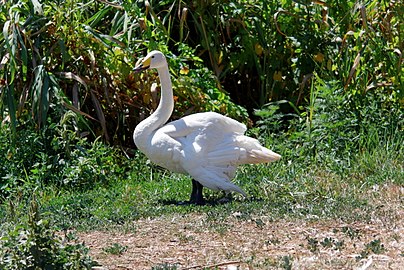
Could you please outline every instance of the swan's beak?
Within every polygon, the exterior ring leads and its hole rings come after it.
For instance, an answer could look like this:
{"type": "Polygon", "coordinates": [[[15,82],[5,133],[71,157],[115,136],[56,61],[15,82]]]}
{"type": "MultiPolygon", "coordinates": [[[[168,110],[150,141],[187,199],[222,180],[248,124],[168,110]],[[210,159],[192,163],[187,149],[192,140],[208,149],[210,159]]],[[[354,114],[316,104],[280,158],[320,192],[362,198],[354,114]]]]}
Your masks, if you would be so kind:
{"type": "Polygon", "coordinates": [[[149,68],[150,66],[151,59],[150,58],[146,58],[146,59],[141,60],[140,64],[138,60],[138,62],[133,70],[135,72],[140,72],[149,68]]]}

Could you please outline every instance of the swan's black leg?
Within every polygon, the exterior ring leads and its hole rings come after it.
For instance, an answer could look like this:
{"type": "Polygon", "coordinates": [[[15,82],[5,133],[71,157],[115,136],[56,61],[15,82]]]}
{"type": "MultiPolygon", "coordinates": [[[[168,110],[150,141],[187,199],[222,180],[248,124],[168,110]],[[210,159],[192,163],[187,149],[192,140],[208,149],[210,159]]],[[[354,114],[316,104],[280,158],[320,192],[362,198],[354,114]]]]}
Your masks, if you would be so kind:
{"type": "Polygon", "coordinates": [[[194,203],[196,201],[197,187],[197,181],[196,181],[192,179],[192,190],[190,200],[191,203],[194,203]]]}
{"type": "Polygon", "coordinates": [[[204,205],[205,203],[205,201],[203,197],[203,185],[193,179],[192,180],[192,191],[190,199],[190,203],[193,203],[197,205],[204,205]]]}

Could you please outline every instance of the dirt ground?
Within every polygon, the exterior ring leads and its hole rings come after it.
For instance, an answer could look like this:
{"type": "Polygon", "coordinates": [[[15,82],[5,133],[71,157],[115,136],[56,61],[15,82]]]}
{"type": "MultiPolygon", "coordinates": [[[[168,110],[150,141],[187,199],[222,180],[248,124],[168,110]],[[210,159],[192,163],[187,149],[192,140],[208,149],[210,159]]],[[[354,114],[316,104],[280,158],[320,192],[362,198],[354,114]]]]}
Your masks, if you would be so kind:
{"type": "Polygon", "coordinates": [[[149,269],[171,269],[157,266],[176,266],[176,269],[219,269],[234,270],[271,269],[351,269],[359,270],[378,269],[404,269],[404,210],[403,203],[404,187],[399,185],[386,185],[369,190],[365,195],[374,207],[374,212],[368,213],[371,219],[361,222],[347,223],[340,220],[307,219],[272,220],[266,216],[245,216],[241,213],[236,212],[227,217],[218,217],[206,214],[169,215],[151,219],[144,219],[136,221],[124,228],[111,231],[96,231],[78,234],[79,238],[90,248],[90,255],[103,266],[98,268],[104,270],[149,269]],[[119,252],[110,252],[113,246],[118,247],[119,252]]]}
{"type": "MultiPolygon", "coordinates": [[[[128,233],[100,231],[79,234],[79,238],[91,249],[89,254],[106,269],[149,269],[161,265],[176,265],[177,269],[332,269],[404,269],[403,219],[399,218],[392,220],[372,220],[367,223],[357,223],[347,224],[332,220],[311,222],[305,221],[271,221],[262,216],[242,221],[236,212],[232,216],[219,222],[215,221],[203,214],[194,214],[183,216],[178,215],[153,219],[140,220],[133,223],[133,232],[128,233]],[[125,248],[121,254],[115,255],[105,251],[114,244],[125,248]]],[[[403,216],[401,211],[396,217],[403,216]]]]}

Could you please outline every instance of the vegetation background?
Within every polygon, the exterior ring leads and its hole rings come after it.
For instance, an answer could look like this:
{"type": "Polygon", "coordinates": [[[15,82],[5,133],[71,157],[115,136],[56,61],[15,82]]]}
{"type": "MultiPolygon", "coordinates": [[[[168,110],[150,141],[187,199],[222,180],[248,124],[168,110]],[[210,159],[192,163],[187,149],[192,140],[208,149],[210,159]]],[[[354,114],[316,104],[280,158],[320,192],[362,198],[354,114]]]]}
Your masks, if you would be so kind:
{"type": "MultiPolygon", "coordinates": [[[[0,9],[0,153],[0,269],[43,267],[51,262],[60,268],[80,269],[94,264],[85,247],[75,241],[75,236],[66,233],[64,240],[57,237],[56,231],[83,230],[126,224],[143,217],[155,217],[171,213],[216,211],[230,215],[236,211],[257,211],[264,209],[276,218],[287,216],[301,218],[315,215],[321,218],[364,220],[370,208],[377,208],[365,194],[379,185],[403,186],[403,124],[404,120],[403,27],[404,8],[400,1],[349,1],[345,0],[313,1],[304,0],[260,1],[250,0],[140,1],[69,0],[65,1],[31,0],[3,0],[0,9]],[[248,124],[251,134],[283,156],[283,160],[269,168],[262,166],[257,170],[245,165],[236,180],[255,200],[208,208],[176,208],[169,203],[181,199],[185,200],[189,189],[186,177],[169,174],[150,164],[134,148],[132,132],[137,123],[149,115],[158,103],[158,91],[151,91],[152,84],[158,80],[156,72],[137,74],[131,72],[137,60],[153,49],[162,50],[168,57],[175,95],[174,119],[200,111],[216,111],[248,124]],[[353,215],[353,208],[362,213],[353,215]]],[[[213,193],[209,193],[212,203],[218,197],[213,193]]]]}

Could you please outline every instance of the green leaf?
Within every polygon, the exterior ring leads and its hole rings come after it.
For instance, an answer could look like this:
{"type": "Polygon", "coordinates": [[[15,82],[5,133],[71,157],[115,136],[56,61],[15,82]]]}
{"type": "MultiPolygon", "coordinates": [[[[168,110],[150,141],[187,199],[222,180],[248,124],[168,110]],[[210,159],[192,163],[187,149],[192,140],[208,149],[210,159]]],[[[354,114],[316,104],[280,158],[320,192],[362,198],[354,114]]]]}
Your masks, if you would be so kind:
{"type": "Polygon", "coordinates": [[[16,110],[14,96],[14,85],[12,82],[7,88],[6,86],[7,94],[7,102],[8,112],[11,122],[12,130],[15,135],[16,126],[17,124],[16,117],[16,110]]]}
{"type": "Polygon", "coordinates": [[[21,68],[24,75],[24,77],[26,77],[28,66],[28,54],[27,49],[24,42],[24,39],[21,33],[18,28],[16,28],[16,32],[17,38],[18,36],[20,50],[22,63],[23,64],[21,68]]]}
{"type": "Polygon", "coordinates": [[[34,116],[37,120],[38,125],[41,126],[46,120],[47,114],[49,107],[49,89],[50,91],[49,82],[49,76],[46,71],[44,66],[40,64],[35,70],[35,74],[34,83],[32,88],[33,102],[33,110],[34,116]]]}
{"type": "Polygon", "coordinates": [[[109,11],[111,10],[111,7],[109,6],[106,7],[100,10],[89,19],[88,20],[84,22],[84,24],[88,24],[91,27],[96,27],[98,23],[104,19],[109,11]]]}

